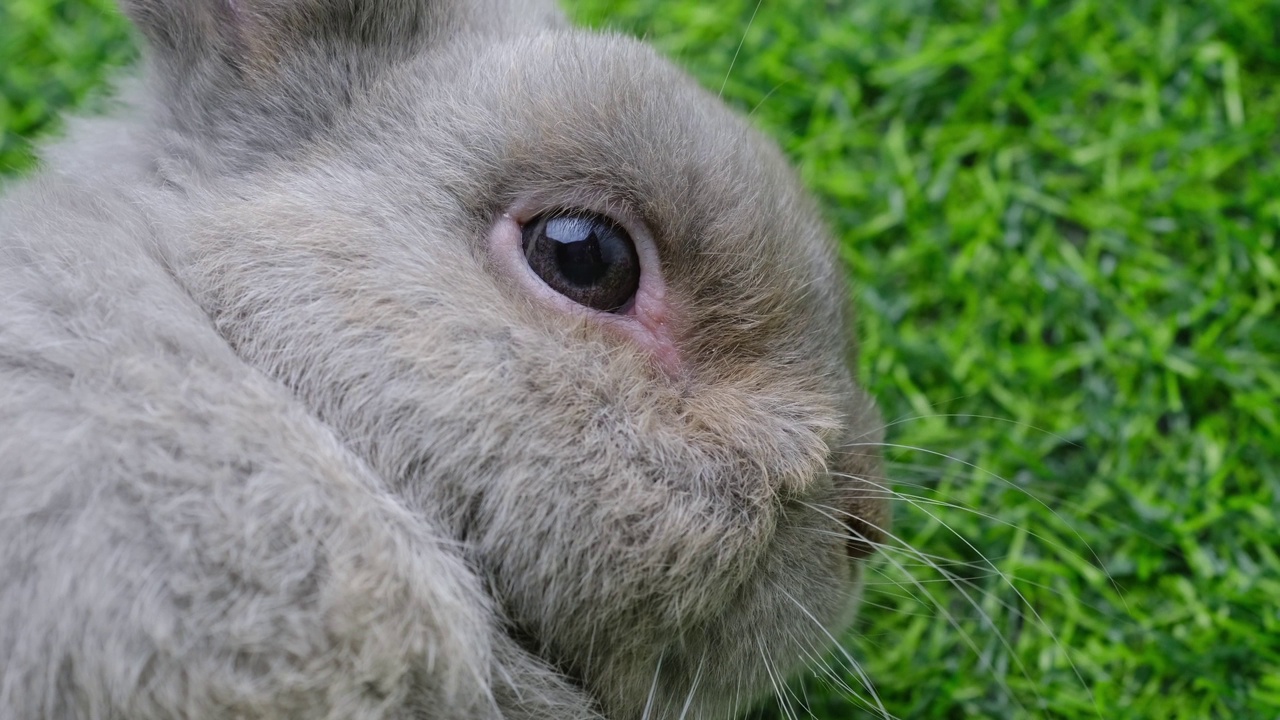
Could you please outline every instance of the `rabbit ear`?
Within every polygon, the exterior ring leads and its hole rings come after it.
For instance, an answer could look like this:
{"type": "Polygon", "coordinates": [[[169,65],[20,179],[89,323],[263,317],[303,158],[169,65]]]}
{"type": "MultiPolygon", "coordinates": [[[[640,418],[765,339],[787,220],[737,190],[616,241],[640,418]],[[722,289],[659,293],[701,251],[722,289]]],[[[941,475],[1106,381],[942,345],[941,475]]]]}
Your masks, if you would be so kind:
{"type": "Polygon", "coordinates": [[[278,150],[312,134],[354,90],[397,61],[433,45],[461,35],[524,33],[557,26],[564,22],[553,0],[120,0],[124,10],[146,37],[162,107],[169,112],[171,124],[198,135],[216,139],[225,157],[246,157],[278,150]]]}
{"type": "Polygon", "coordinates": [[[121,0],[124,9],[158,52],[168,55],[168,60],[195,61],[214,51],[224,60],[245,67],[268,64],[302,45],[321,39],[325,44],[346,44],[353,48],[360,46],[392,53],[421,46],[443,36],[466,32],[488,32],[554,25],[564,22],[551,0],[121,0]]]}

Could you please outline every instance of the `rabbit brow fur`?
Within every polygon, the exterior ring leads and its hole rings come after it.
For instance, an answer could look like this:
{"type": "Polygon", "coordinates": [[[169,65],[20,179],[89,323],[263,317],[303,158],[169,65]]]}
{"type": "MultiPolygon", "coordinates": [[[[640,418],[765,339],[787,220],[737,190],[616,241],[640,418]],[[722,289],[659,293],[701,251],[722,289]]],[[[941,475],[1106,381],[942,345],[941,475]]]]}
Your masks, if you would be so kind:
{"type": "Polygon", "coordinates": [[[850,619],[861,573],[848,535],[872,542],[888,516],[879,494],[878,415],[851,378],[851,318],[833,244],[779,153],[736,115],[635,40],[569,29],[553,4],[534,0],[125,0],[124,7],[150,45],[140,76],[122,81],[117,112],[71,123],[65,138],[44,148],[42,170],[5,191],[0,212],[0,717],[15,720],[597,718],[726,718],[826,647],[850,619]],[[485,249],[490,226],[516,203],[624,213],[645,227],[658,249],[681,372],[664,372],[643,349],[587,317],[555,313],[503,277],[485,249]]]}

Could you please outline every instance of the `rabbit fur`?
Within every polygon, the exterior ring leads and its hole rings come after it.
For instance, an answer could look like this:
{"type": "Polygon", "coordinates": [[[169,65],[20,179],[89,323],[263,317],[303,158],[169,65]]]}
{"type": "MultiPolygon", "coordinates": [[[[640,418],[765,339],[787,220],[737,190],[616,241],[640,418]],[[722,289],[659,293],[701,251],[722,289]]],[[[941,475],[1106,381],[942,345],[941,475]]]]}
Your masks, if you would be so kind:
{"type": "Polygon", "coordinates": [[[735,114],[636,40],[570,29],[552,3],[531,0],[125,0],[122,5],[150,46],[140,75],[122,82],[118,109],[106,117],[72,121],[65,138],[45,147],[41,171],[7,188],[0,209],[0,717],[14,720],[598,718],[727,718],[828,647],[852,617],[863,555],[887,522],[877,447],[880,418],[851,375],[851,314],[833,243],[779,152],[735,114]],[[650,240],[663,284],[656,326],[671,342],[661,353],[615,329],[620,320],[549,304],[506,277],[488,247],[495,225],[521,208],[583,207],[624,218],[650,240]]]}

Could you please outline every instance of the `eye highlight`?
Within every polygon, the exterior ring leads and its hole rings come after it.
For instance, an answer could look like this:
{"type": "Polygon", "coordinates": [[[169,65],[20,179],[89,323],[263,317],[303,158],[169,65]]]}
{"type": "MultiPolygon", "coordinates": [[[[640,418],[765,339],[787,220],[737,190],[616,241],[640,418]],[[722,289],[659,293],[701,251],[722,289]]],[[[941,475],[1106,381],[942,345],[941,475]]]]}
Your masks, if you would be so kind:
{"type": "Polygon", "coordinates": [[[603,215],[589,212],[556,212],[538,216],[525,223],[521,231],[523,255],[531,270],[553,290],[578,304],[605,312],[614,313],[625,310],[633,301],[640,285],[641,266],[635,243],[623,227],[603,215]]]}

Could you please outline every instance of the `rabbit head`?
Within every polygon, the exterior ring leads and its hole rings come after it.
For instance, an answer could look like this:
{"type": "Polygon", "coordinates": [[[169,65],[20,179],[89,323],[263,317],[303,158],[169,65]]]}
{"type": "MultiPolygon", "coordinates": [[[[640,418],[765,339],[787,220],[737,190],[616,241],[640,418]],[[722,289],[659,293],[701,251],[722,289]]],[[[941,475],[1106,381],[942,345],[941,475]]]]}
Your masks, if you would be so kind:
{"type": "Polygon", "coordinates": [[[380,475],[402,503],[446,528],[495,601],[509,636],[583,686],[609,717],[723,715],[830,645],[851,617],[863,559],[888,521],[877,451],[880,418],[850,373],[855,351],[847,290],[832,239],[778,150],[740,117],[642,44],[625,37],[568,29],[553,7],[537,3],[418,0],[132,0],[124,5],[151,43],[144,138],[148,163],[165,182],[151,198],[167,263],[241,356],[287,386],[380,475]]]}

